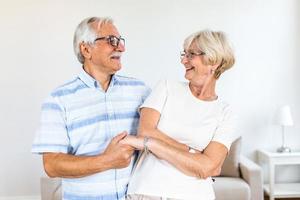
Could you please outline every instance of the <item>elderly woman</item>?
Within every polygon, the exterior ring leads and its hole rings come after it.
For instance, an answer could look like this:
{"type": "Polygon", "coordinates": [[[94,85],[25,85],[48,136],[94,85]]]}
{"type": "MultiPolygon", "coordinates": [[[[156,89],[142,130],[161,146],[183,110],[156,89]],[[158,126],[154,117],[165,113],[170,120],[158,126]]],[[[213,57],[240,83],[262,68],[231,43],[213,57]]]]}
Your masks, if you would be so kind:
{"type": "Polygon", "coordinates": [[[210,200],[215,198],[212,185],[213,181],[210,177],[219,174],[223,162],[234,138],[234,118],[230,106],[217,95],[215,89],[217,80],[223,72],[232,67],[234,63],[234,54],[223,32],[201,31],[189,36],[184,43],[184,50],[181,54],[181,62],[185,68],[185,77],[189,82],[161,81],[156,87],[141,107],[140,112],[141,116],[138,137],[128,136],[122,142],[144,151],[143,155],[144,159],[138,161],[128,188],[128,199],[193,199],[210,200]]]}

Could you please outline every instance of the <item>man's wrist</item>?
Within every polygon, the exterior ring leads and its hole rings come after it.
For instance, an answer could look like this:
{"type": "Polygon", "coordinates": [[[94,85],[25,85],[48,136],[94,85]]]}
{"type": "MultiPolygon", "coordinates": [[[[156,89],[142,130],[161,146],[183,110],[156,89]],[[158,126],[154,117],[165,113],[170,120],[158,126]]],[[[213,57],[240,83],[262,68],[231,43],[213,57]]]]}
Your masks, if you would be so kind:
{"type": "Polygon", "coordinates": [[[115,160],[112,159],[112,156],[108,155],[107,152],[105,152],[99,155],[95,156],[97,165],[97,168],[101,171],[105,171],[107,170],[116,168],[116,164],[115,160]]]}

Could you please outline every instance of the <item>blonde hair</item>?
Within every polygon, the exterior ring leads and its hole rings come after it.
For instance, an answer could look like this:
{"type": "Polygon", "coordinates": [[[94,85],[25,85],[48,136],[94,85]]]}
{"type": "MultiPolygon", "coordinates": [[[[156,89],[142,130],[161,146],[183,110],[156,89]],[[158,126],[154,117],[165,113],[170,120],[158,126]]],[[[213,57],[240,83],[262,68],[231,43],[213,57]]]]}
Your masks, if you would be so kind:
{"type": "Polygon", "coordinates": [[[209,65],[214,65],[218,64],[218,66],[214,73],[214,76],[217,80],[223,72],[229,69],[234,65],[235,61],[233,51],[226,36],[224,32],[207,30],[203,30],[205,31],[200,31],[192,34],[185,39],[184,44],[184,49],[186,50],[192,45],[190,44],[195,44],[199,51],[206,53],[203,57],[204,64],[209,65]]]}

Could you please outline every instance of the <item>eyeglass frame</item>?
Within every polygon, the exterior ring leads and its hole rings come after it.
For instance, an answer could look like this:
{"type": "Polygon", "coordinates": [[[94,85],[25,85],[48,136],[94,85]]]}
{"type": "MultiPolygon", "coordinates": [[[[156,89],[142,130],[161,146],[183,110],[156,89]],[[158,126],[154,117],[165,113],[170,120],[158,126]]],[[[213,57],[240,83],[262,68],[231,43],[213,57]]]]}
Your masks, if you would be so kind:
{"type": "Polygon", "coordinates": [[[181,61],[183,58],[188,58],[186,59],[191,60],[196,56],[206,55],[206,53],[201,51],[199,52],[201,53],[189,52],[181,51],[180,54],[181,61]]]}
{"type": "Polygon", "coordinates": [[[121,40],[122,41],[123,41],[122,45],[125,46],[125,39],[120,36],[121,37],[118,37],[113,35],[109,35],[104,37],[99,37],[94,40],[94,43],[99,40],[105,40],[112,46],[116,48],[119,46],[121,40]],[[113,38],[117,40],[114,40],[118,42],[115,44],[112,42],[115,41],[111,39],[113,38]]]}

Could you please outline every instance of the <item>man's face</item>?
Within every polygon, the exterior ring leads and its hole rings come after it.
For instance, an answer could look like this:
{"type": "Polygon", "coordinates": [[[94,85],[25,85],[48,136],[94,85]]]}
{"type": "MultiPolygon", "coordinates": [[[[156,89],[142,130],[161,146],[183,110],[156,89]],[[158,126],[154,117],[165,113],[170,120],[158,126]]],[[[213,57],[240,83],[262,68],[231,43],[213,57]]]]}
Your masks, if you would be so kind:
{"type": "MultiPolygon", "coordinates": [[[[123,43],[120,42],[118,46],[116,47],[112,46],[108,41],[107,39],[96,40],[95,42],[91,47],[91,56],[89,60],[88,60],[92,66],[92,67],[97,68],[94,70],[99,70],[104,73],[107,74],[111,75],[115,73],[119,70],[121,69],[121,54],[125,51],[125,47],[123,43]]],[[[102,25],[101,30],[97,29],[97,23],[95,23],[94,26],[94,30],[96,30],[98,37],[115,36],[119,38],[121,36],[120,35],[117,29],[114,25],[110,24],[106,24],[102,25]]]]}

